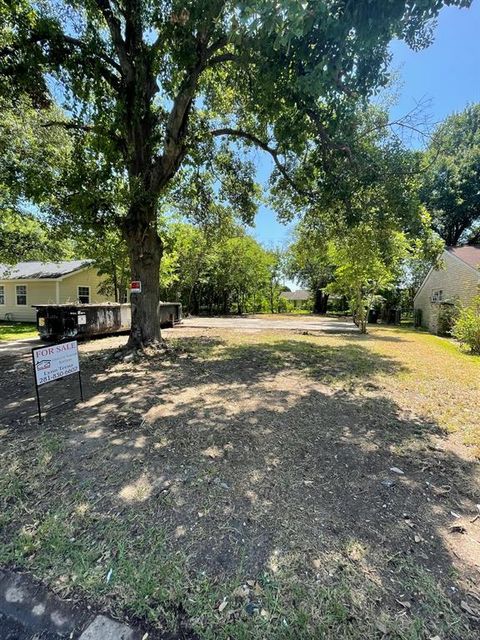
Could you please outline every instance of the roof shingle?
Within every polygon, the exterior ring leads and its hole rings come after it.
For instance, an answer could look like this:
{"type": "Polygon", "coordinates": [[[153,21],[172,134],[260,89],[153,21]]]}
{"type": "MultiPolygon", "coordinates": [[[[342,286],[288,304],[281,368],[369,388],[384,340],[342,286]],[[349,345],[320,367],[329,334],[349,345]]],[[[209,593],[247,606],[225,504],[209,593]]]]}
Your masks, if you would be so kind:
{"type": "Polygon", "coordinates": [[[282,292],[279,296],[289,300],[294,300],[303,301],[307,300],[311,297],[311,293],[309,291],[301,290],[296,291],[292,291],[282,292]]]}
{"type": "Polygon", "coordinates": [[[94,260],[74,260],[72,261],[48,262],[31,261],[21,262],[14,265],[10,265],[0,264],[0,280],[47,279],[54,279],[62,277],[92,264],[94,260]]]}
{"type": "Polygon", "coordinates": [[[475,268],[480,268],[480,245],[471,245],[469,246],[461,246],[447,247],[447,251],[461,260],[467,264],[475,268]]]}

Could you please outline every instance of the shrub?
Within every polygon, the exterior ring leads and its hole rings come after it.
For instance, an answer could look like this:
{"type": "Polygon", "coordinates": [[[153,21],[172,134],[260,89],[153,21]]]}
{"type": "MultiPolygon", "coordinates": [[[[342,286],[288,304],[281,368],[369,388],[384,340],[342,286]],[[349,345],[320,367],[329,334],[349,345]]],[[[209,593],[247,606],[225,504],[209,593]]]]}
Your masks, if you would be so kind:
{"type": "Polygon", "coordinates": [[[440,303],[438,311],[438,315],[437,334],[443,336],[447,336],[452,334],[452,330],[458,315],[458,308],[452,303],[440,303]]]}
{"type": "Polygon", "coordinates": [[[452,335],[459,340],[462,344],[467,346],[472,354],[480,355],[480,296],[477,296],[469,307],[463,308],[459,310],[458,316],[452,330],[452,335]]]}

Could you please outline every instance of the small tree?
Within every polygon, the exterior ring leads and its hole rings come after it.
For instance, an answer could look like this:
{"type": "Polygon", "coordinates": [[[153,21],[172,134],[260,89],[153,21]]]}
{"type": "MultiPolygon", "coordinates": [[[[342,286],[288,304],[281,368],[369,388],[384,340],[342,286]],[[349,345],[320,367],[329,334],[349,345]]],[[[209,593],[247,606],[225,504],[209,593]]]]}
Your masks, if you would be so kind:
{"type": "Polygon", "coordinates": [[[464,345],[468,347],[471,353],[476,355],[480,355],[480,296],[477,296],[468,307],[460,308],[458,312],[458,316],[455,322],[451,333],[456,338],[464,345]]]}
{"type": "Polygon", "coordinates": [[[362,333],[367,333],[368,314],[379,291],[390,287],[397,277],[400,265],[407,252],[407,241],[405,235],[401,232],[386,228],[379,230],[365,223],[338,235],[331,243],[329,251],[331,262],[335,264],[334,275],[334,281],[328,285],[327,291],[344,295],[349,298],[351,306],[353,318],[362,333]]]}

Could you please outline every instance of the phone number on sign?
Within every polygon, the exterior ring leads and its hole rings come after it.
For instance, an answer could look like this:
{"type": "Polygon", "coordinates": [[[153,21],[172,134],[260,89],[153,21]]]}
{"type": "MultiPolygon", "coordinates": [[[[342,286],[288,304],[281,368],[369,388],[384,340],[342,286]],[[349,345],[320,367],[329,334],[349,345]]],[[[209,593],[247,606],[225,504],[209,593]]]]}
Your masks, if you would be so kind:
{"type": "Polygon", "coordinates": [[[72,374],[80,372],[78,366],[72,366],[72,367],[61,369],[53,373],[43,372],[39,372],[38,379],[38,385],[46,384],[47,383],[72,374]]]}

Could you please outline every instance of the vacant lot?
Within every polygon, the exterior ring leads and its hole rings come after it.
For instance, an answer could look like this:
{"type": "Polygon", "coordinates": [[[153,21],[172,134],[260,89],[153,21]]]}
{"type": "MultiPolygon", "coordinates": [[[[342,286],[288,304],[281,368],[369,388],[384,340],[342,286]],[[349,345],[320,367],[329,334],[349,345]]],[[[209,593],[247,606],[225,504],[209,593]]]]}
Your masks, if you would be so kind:
{"type": "MultiPolygon", "coordinates": [[[[26,568],[61,593],[124,616],[144,618],[151,624],[150,638],[167,630],[204,638],[325,638],[478,639],[480,614],[480,487],[476,455],[479,451],[480,360],[461,354],[452,343],[429,335],[394,329],[373,329],[371,334],[315,335],[306,324],[304,332],[180,328],[167,332],[167,349],[124,362],[117,352],[125,338],[109,338],[84,344],[81,348],[87,402],[52,412],[42,426],[35,422],[29,354],[18,364],[4,356],[0,381],[4,412],[0,428],[0,563],[26,568]]],[[[45,395],[58,404],[64,388],[56,382],[45,395]]]]}

